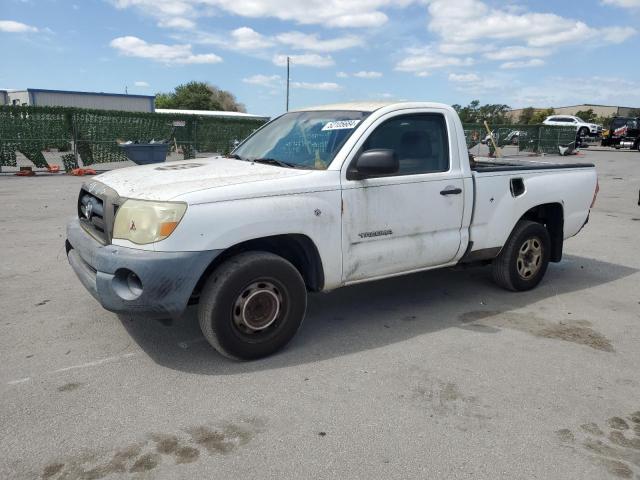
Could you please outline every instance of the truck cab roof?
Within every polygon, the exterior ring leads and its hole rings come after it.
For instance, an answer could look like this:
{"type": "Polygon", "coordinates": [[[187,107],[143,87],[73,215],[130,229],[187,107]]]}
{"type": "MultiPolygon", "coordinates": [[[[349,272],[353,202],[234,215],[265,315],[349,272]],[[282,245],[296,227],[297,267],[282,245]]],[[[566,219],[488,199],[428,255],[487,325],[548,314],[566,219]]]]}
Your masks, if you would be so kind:
{"type": "Polygon", "coordinates": [[[450,109],[452,108],[448,105],[440,103],[426,102],[352,102],[320,105],[307,107],[294,110],[295,111],[356,111],[373,112],[382,108],[391,107],[389,110],[409,108],[441,108],[450,109]]]}

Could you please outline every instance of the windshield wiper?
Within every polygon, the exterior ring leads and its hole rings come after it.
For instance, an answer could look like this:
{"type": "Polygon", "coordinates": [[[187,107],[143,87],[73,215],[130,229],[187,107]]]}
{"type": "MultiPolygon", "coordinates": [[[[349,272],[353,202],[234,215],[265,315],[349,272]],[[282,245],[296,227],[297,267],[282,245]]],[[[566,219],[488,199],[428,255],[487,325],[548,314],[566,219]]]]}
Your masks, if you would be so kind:
{"type": "Polygon", "coordinates": [[[257,158],[255,159],[251,159],[252,162],[259,163],[274,165],[287,168],[292,168],[307,169],[306,167],[294,163],[288,162],[283,161],[272,158],[257,158]]]}
{"type": "Polygon", "coordinates": [[[237,154],[229,154],[224,157],[227,158],[228,158],[240,160],[246,160],[239,155],[237,154]]]}

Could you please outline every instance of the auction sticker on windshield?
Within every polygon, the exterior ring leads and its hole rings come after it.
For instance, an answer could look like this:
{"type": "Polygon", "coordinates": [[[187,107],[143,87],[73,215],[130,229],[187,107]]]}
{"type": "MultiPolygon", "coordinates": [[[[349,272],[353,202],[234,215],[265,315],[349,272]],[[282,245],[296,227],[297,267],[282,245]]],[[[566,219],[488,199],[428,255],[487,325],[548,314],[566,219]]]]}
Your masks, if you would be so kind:
{"type": "Polygon", "coordinates": [[[341,121],[332,121],[327,123],[322,129],[322,131],[336,130],[345,129],[352,129],[356,127],[360,122],[360,120],[343,120],[341,121]]]}

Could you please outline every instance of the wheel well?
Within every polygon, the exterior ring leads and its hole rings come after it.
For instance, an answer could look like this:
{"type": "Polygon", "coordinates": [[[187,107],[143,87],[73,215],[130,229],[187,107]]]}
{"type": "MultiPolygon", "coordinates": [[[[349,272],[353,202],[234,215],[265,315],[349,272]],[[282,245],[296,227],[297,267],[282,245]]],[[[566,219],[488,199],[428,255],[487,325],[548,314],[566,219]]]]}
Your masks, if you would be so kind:
{"type": "Polygon", "coordinates": [[[286,234],[253,239],[240,243],[228,248],[214,259],[199,279],[192,295],[191,304],[199,297],[200,292],[211,272],[228,259],[240,253],[250,251],[260,251],[269,252],[283,257],[296,267],[302,276],[309,291],[321,291],[324,286],[324,273],[321,259],[316,246],[310,238],[301,234],[286,234]]]}
{"type": "Polygon", "coordinates": [[[561,261],[562,257],[564,233],[563,234],[564,219],[563,208],[561,204],[557,203],[549,203],[540,205],[530,209],[521,218],[521,220],[529,220],[543,224],[548,230],[551,240],[551,248],[550,261],[555,262],[561,261]]]}

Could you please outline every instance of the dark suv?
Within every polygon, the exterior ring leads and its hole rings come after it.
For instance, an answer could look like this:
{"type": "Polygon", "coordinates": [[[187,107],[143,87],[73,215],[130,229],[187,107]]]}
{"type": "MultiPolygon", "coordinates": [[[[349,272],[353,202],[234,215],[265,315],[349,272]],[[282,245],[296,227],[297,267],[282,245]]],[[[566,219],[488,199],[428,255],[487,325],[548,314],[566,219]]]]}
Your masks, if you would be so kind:
{"type": "Polygon", "coordinates": [[[640,117],[616,117],[612,119],[607,132],[603,133],[602,146],[612,146],[616,148],[625,148],[640,149],[640,117]]]}

